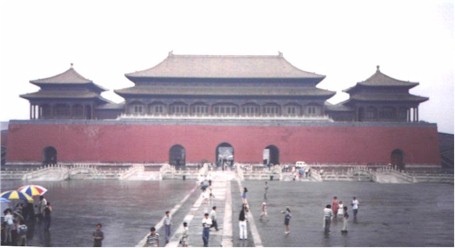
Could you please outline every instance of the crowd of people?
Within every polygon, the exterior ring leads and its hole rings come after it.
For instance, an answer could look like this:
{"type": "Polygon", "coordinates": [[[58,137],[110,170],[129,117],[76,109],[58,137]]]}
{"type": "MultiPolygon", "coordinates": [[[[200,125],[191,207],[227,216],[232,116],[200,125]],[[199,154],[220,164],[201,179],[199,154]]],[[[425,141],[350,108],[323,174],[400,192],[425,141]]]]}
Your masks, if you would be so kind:
{"type": "MultiPolygon", "coordinates": [[[[326,233],[330,232],[330,226],[332,221],[342,220],[342,225],[341,232],[345,234],[348,232],[348,221],[349,217],[348,208],[340,199],[339,201],[337,196],[334,196],[331,204],[327,204],[323,211],[324,215],[323,222],[323,228],[326,233]]],[[[359,207],[359,202],[357,198],[353,197],[351,205],[353,212],[354,223],[357,219],[357,215],[359,207]]]]}
{"type": "Polygon", "coordinates": [[[49,232],[51,226],[52,206],[50,202],[43,196],[39,196],[39,201],[35,204],[25,201],[20,201],[13,207],[6,208],[3,212],[3,218],[1,226],[1,245],[16,246],[28,246],[28,237],[32,237],[34,228],[37,223],[44,232],[49,232]]]}
{"type": "MultiPolygon", "coordinates": [[[[218,231],[220,230],[218,226],[217,217],[217,206],[214,205],[214,195],[212,191],[212,180],[210,174],[206,176],[200,176],[198,181],[200,185],[202,205],[204,209],[204,215],[202,219],[202,238],[204,247],[208,247],[211,229],[218,231]]],[[[146,238],[145,246],[150,247],[156,247],[160,246],[160,237],[157,232],[155,227],[151,227],[149,235],[146,238]]],[[[171,234],[171,230],[172,218],[169,211],[166,211],[164,218],[164,236],[165,245],[170,242],[171,234]]],[[[180,246],[185,247],[189,246],[189,230],[187,222],[183,222],[183,231],[180,236],[179,243],[180,246]]]]}
{"type": "MultiPolygon", "coordinates": [[[[204,248],[209,246],[210,233],[212,229],[218,232],[217,213],[217,208],[213,203],[214,196],[212,190],[212,181],[210,176],[200,180],[201,197],[204,210],[204,215],[202,219],[201,226],[202,239],[204,248]],[[210,206],[211,210],[209,211],[210,206]]],[[[323,220],[322,226],[325,233],[330,233],[331,223],[341,221],[342,225],[341,231],[343,235],[348,233],[348,221],[350,216],[348,210],[348,206],[336,196],[334,196],[331,203],[326,205],[322,212],[323,220]]],[[[250,208],[248,201],[248,188],[244,186],[240,195],[241,205],[238,218],[239,236],[240,241],[248,240],[248,215],[250,208]]],[[[147,237],[145,246],[152,247],[160,246],[160,237],[155,227],[151,227],[150,233],[147,237]]],[[[264,187],[263,201],[261,207],[260,219],[268,218],[267,205],[268,200],[269,184],[265,180],[264,187]]],[[[166,210],[164,218],[164,236],[165,245],[169,242],[171,235],[171,219],[170,212],[166,210]]],[[[286,207],[281,212],[284,218],[284,234],[288,236],[291,232],[290,228],[292,216],[290,207],[286,207]]],[[[183,247],[189,246],[188,222],[183,222],[183,231],[180,236],[179,245],[183,247]]],[[[359,205],[359,200],[354,196],[350,205],[351,205],[354,221],[356,221],[359,205]]]]}

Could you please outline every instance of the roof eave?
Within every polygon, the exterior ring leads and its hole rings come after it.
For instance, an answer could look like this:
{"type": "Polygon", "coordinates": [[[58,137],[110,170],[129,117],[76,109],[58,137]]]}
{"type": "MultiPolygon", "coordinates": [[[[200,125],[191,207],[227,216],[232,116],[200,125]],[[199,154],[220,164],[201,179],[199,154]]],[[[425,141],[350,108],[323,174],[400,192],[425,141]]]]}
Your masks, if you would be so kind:
{"type": "Polygon", "coordinates": [[[162,76],[156,77],[158,76],[142,76],[127,74],[125,74],[125,77],[134,82],[136,82],[133,80],[155,79],[153,80],[165,79],[186,80],[184,79],[201,80],[214,80],[218,79],[223,80],[313,80],[317,82],[318,83],[322,81],[326,77],[325,75],[321,75],[316,77],[197,77],[175,76],[167,76],[169,77],[162,76]]]}

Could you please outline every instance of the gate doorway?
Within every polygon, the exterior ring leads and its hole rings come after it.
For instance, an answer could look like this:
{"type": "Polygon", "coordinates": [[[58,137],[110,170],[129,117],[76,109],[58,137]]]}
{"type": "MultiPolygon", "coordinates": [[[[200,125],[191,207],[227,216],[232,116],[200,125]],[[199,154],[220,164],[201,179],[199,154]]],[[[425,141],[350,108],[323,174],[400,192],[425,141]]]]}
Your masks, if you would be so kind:
{"type": "Polygon", "coordinates": [[[271,165],[279,164],[279,151],[277,147],[273,145],[268,145],[263,151],[263,164],[268,166],[271,165]]]}
{"type": "Polygon", "coordinates": [[[179,145],[175,145],[171,147],[169,154],[169,164],[172,165],[176,166],[176,168],[184,167],[186,163],[185,158],[185,150],[183,146],[179,145]]]}
{"type": "Polygon", "coordinates": [[[392,151],[391,156],[391,165],[396,166],[400,169],[404,169],[405,165],[404,160],[404,156],[403,151],[399,149],[396,149],[392,151]]]}
{"type": "Polygon", "coordinates": [[[54,147],[50,146],[45,148],[44,147],[43,154],[44,158],[43,160],[43,164],[47,165],[48,164],[57,164],[57,151],[54,147]]]}
{"type": "Polygon", "coordinates": [[[218,145],[216,149],[216,163],[217,167],[221,167],[223,170],[228,167],[231,169],[234,163],[234,150],[232,146],[230,144],[226,143],[221,143],[223,144],[218,145]]]}

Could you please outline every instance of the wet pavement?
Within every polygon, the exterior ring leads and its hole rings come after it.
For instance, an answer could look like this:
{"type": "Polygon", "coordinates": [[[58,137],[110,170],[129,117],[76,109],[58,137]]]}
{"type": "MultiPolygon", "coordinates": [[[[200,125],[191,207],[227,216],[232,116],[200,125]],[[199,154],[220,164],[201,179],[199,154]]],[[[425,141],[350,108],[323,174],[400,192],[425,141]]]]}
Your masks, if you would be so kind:
{"type": "MultiPolygon", "coordinates": [[[[86,247],[93,246],[92,234],[95,229],[96,223],[102,223],[105,236],[102,246],[121,246],[125,247],[135,246],[138,242],[151,227],[157,224],[164,215],[165,211],[170,209],[195,187],[195,181],[167,181],[128,181],[106,180],[71,180],[58,182],[33,182],[49,189],[45,196],[52,204],[53,208],[51,229],[49,233],[44,232],[38,226],[29,238],[29,246],[46,246],[69,247],[73,246],[86,247]]],[[[16,188],[23,185],[22,181],[1,180],[2,191],[16,188]]]]}
{"type": "Polygon", "coordinates": [[[264,246],[410,246],[454,246],[454,213],[453,202],[454,198],[453,185],[449,184],[383,184],[363,182],[326,182],[322,183],[304,182],[283,182],[277,181],[269,182],[268,207],[269,220],[259,221],[260,205],[263,199],[263,182],[255,181],[248,181],[243,183],[250,191],[249,200],[252,211],[256,212],[256,223],[264,246]],[[350,217],[347,235],[341,233],[342,222],[332,222],[331,232],[326,236],[322,229],[323,206],[330,204],[333,196],[348,204],[350,217]],[[284,222],[283,215],[279,212],[289,206],[292,212],[291,231],[290,235],[284,235],[284,222]],[[353,221],[353,216],[350,204],[353,196],[357,196],[360,202],[360,206],[357,221],[353,221]]]}
{"type": "MultiPolygon", "coordinates": [[[[268,204],[268,218],[260,220],[261,207],[264,191],[264,181],[241,181],[224,181],[226,173],[214,178],[213,190],[215,197],[213,204],[217,206],[218,223],[221,231],[211,231],[210,246],[295,246],[444,246],[454,246],[454,184],[384,184],[364,182],[297,182],[269,181],[268,204]],[[351,206],[348,204],[350,217],[348,228],[349,232],[345,235],[341,233],[342,222],[333,222],[331,232],[326,235],[322,229],[322,211],[325,205],[330,203],[334,195],[345,203],[350,203],[353,196],[357,196],[360,202],[360,208],[356,224],[353,220],[351,206]],[[239,240],[238,217],[241,205],[240,190],[243,186],[248,188],[248,200],[252,215],[248,225],[248,240],[239,240]],[[280,211],[288,207],[292,210],[291,232],[288,236],[284,234],[283,216],[280,211]]],[[[190,220],[190,246],[202,246],[202,231],[201,220],[206,207],[202,202],[199,189],[195,190],[196,182],[188,180],[150,181],[73,181],[37,183],[49,188],[46,197],[54,206],[51,230],[49,234],[41,232],[38,224],[29,245],[37,246],[92,246],[92,233],[97,222],[102,222],[105,239],[102,246],[118,246],[129,247],[138,245],[148,232],[151,226],[160,223],[165,211],[173,209],[172,239],[168,246],[173,247],[177,246],[182,222],[190,220]]],[[[22,181],[1,181],[2,191],[19,187],[22,181]]],[[[160,227],[161,245],[164,246],[164,230],[160,227]]]]}

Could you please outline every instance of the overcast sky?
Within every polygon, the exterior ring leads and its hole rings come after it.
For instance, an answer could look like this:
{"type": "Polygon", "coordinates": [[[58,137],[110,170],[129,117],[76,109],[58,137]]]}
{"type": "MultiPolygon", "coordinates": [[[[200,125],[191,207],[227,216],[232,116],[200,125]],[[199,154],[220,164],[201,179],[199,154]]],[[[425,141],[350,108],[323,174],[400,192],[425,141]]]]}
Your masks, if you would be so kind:
{"type": "Polygon", "coordinates": [[[111,91],[133,85],[123,74],[152,67],[166,58],[169,51],[173,50],[175,54],[192,54],[276,55],[280,50],[288,61],[300,69],[327,76],[317,87],[338,92],[330,101],[335,104],[348,98],[348,94],[340,92],[373,75],[378,64],[382,73],[397,79],[421,83],[411,90],[412,94],[429,97],[430,101],[420,104],[420,119],[428,122],[437,123],[439,132],[454,133],[454,7],[454,1],[300,1],[83,1],[0,1],[0,121],[29,118],[29,102],[18,95],[38,91],[39,88],[29,83],[31,80],[53,76],[67,70],[73,62],[75,70],[95,83],[110,90],[102,95],[115,102],[122,101],[111,91]]]}

